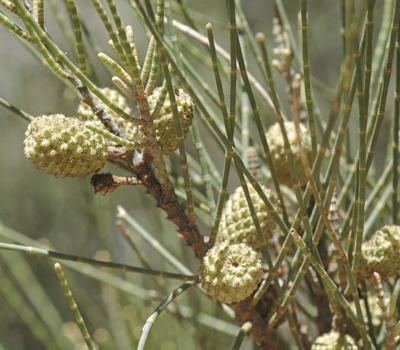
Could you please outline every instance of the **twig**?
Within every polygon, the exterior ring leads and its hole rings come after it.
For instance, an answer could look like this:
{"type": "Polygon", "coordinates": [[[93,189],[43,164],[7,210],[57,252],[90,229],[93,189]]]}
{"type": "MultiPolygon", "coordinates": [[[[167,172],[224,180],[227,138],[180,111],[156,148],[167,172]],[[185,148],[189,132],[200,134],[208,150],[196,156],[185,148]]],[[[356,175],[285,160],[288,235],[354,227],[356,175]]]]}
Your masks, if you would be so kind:
{"type": "Polygon", "coordinates": [[[30,255],[43,256],[51,259],[71,261],[110,268],[117,269],[129,272],[139,273],[158,276],[167,278],[190,281],[195,279],[195,276],[190,275],[166,272],[155,270],[142,268],[130,265],[98,260],[84,257],[67,254],[52,250],[49,250],[42,248],[5,243],[0,242],[0,250],[19,251],[30,255]]]}

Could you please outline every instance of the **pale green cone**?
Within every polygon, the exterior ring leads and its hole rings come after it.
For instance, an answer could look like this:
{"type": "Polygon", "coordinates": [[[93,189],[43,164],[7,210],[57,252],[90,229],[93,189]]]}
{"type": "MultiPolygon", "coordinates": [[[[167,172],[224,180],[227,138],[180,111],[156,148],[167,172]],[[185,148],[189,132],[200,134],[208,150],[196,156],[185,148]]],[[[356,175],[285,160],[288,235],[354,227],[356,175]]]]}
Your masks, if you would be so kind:
{"type": "MultiPolygon", "coordinates": [[[[267,243],[267,239],[275,228],[276,224],[270,212],[264,202],[254,188],[248,183],[248,187],[254,208],[261,228],[262,236],[260,237],[257,232],[243,189],[240,185],[229,198],[226,203],[222,213],[221,220],[217,236],[217,242],[227,241],[228,240],[233,243],[246,243],[256,250],[260,250],[267,243]]],[[[279,209],[279,203],[274,193],[264,186],[261,186],[264,193],[272,203],[275,208],[279,209]]]]}
{"type": "Polygon", "coordinates": [[[400,261],[399,257],[400,249],[400,226],[394,225],[387,225],[374,233],[370,240],[367,241],[362,244],[362,260],[359,267],[358,276],[360,278],[370,277],[375,272],[379,273],[382,279],[385,280],[398,275],[400,271],[400,261]]]}
{"type": "MultiPolygon", "coordinates": [[[[282,184],[290,187],[294,186],[291,179],[289,160],[286,154],[284,144],[284,140],[279,123],[276,123],[268,129],[266,136],[269,146],[272,159],[278,180],[282,184]]],[[[301,185],[305,185],[307,183],[307,179],[304,168],[302,164],[301,157],[300,148],[298,144],[296,130],[294,122],[284,122],[284,124],[292,153],[296,175],[295,176],[301,185]]],[[[304,126],[300,124],[300,128],[302,144],[307,157],[310,160],[312,150],[311,145],[311,138],[309,132],[304,126]]]]}
{"type": "Polygon", "coordinates": [[[357,350],[358,348],[353,338],[348,335],[341,335],[335,331],[331,331],[320,336],[315,340],[310,350],[357,350]]]}
{"type": "Polygon", "coordinates": [[[202,286],[209,295],[222,303],[231,304],[239,302],[250,296],[256,289],[262,278],[262,274],[261,255],[249,246],[243,243],[237,244],[231,244],[227,241],[216,245],[208,251],[201,265],[201,270],[200,279],[202,286]]]}
{"type": "Polygon", "coordinates": [[[27,158],[32,160],[37,168],[50,174],[57,176],[80,177],[93,173],[100,169],[105,165],[107,154],[106,150],[107,146],[104,138],[85,127],[84,123],[74,118],[68,118],[61,114],[45,115],[33,119],[30,123],[25,134],[24,145],[24,153],[27,158]]]}
{"type": "MultiPolygon", "coordinates": [[[[153,123],[157,140],[160,145],[162,154],[169,155],[176,151],[179,145],[179,141],[177,135],[175,123],[168,94],[159,112],[154,117],[153,123]]],[[[136,143],[138,148],[144,147],[145,139],[144,133],[141,127],[136,126],[128,122],[107,107],[104,109],[112,118],[117,127],[121,129],[127,139],[136,143]]],[[[182,89],[178,89],[175,96],[183,134],[186,135],[190,127],[192,122],[194,105],[189,95],[185,93],[182,89]]],[[[112,89],[107,88],[103,88],[102,91],[109,99],[128,114],[132,111],[127,104],[126,99],[118,92],[112,89]]],[[[78,118],[82,120],[98,122],[99,126],[103,125],[99,122],[89,106],[81,102],[78,108],[78,118]]],[[[156,106],[158,99],[161,94],[161,87],[155,89],[148,99],[150,111],[153,111],[156,106]]],[[[102,105],[101,101],[96,98],[96,101],[102,105]]]]}
{"type": "MultiPolygon", "coordinates": [[[[168,155],[176,151],[179,146],[179,140],[177,136],[177,133],[170,100],[168,94],[167,94],[164,102],[159,112],[154,117],[154,124],[157,140],[159,142],[163,154],[168,155]]],[[[183,89],[175,89],[175,95],[180,122],[184,137],[186,135],[192,123],[193,116],[194,104],[189,95],[183,89]]],[[[162,92],[162,88],[158,86],[148,98],[149,106],[150,110],[153,111],[162,92]]]]}

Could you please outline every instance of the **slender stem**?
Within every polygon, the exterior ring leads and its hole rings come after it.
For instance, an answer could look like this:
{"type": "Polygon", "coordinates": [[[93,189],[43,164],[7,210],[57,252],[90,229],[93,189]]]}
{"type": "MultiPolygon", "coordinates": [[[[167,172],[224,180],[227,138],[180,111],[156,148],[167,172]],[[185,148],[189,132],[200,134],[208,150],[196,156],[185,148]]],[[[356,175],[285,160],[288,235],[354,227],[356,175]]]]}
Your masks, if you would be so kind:
{"type": "Polygon", "coordinates": [[[393,158],[392,179],[393,192],[392,195],[392,220],[393,224],[399,224],[398,214],[399,208],[398,200],[399,192],[398,188],[399,186],[399,155],[399,144],[400,122],[400,25],[398,28],[396,44],[396,95],[394,103],[393,135],[392,160],[393,158]]]}
{"type": "Polygon", "coordinates": [[[40,27],[44,28],[44,1],[42,0],[33,0],[32,3],[32,11],[33,15],[36,19],[40,27]]]}
{"type": "Polygon", "coordinates": [[[359,323],[357,317],[352,310],[348,302],[340,292],[335,284],[332,280],[328,275],[323,267],[318,260],[313,254],[312,250],[308,248],[306,244],[298,234],[292,229],[291,234],[296,245],[310,261],[313,266],[321,278],[325,287],[326,292],[335,297],[336,301],[343,307],[346,314],[357,328],[363,340],[366,349],[370,349],[374,347],[364,327],[359,328],[359,323]]]}
{"type": "Polygon", "coordinates": [[[88,62],[87,55],[84,45],[82,32],[80,20],[78,12],[76,5],[75,0],[65,0],[72,25],[75,41],[75,48],[78,59],[78,66],[81,71],[86,74],[89,74],[89,66],[88,62]]]}
{"type": "Polygon", "coordinates": [[[4,99],[0,97],[0,105],[12,112],[21,117],[29,122],[34,118],[33,116],[29,114],[17,107],[11,104],[7,101],[4,99]]]}
{"type": "Polygon", "coordinates": [[[30,255],[41,256],[51,259],[71,261],[110,268],[122,270],[128,272],[140,273],[145,274],[154,275],[167,278],[182,280],[188,280],[190,281],[195,279],[195,277],[190,275],[166,272],[155,270],[142,268],[130,265],[98,260],[84,257],[67,254],[52,250],[49,250],[42,248],[5,243],[0,243],[0,250],[19,251],[30,255]]]}
{"type": "Polygon", "coordinates": [[[70,308],[73,313],[76,322],[79,328],[83,338],[89,350],[95,350],[96,348],[94,343],[90,335],[85,322],[82,316],[78,306],[73,295],[72,291],[66,278],[62,267],[59,263],[55,263],[54,268],[60,284],[62,287],[69,304],[70,308]]]}
{"type": "Polygon", "coordinates": [[[302,41],[303,74],[304,86],[306,98],[306,102],[308,113],[308,118],[312,144],[312,159],[315,159],[317,152],[317,148],[318,142],[316,128],[316,119],[314,112],[313,99],[311,87],[310,73],[310,69],[308,43],[308,21],[307,0],[301,0],[301,19],[302,41]]]}
{"type": "Polygon", "coordinates": [[[11,1],[7,0],[0,0],[0,4],[10,11],[16,14],[18,14],[17,7],[16,9],[15,3],[14,5],[11,1]]]}
{"type": "Polygon", "coordinates": [[[116,105],[110,101],[92,81],[72,63],[59,47],[51,40],[47,34],[37,23],[31,16],[29,12],[25,7],[22,2],[22,0],[15,0],[18,9],[23,20],[31,26],[37,34],[43,43],[54,56],[58,60],[62,62],[74,74],[106,105],[120,116],[123,118],[128,120],[133,123],[138,122],[139,124],[139,120],[133,118],[116,105]]]}
{"type": "MultiPolygon", "coordinates": [[[[201,173],[200,173],[203,185],[204,185],[206,197],[207,197],[207,204],[210,210],[215,210],[215,201],[213,187],[213,181],[210,167],[211,165],[207,156],[208,151],[204,146],[204,142],[201,136],[199,128],[197,122],[197,120],[193,120],[191,131],[192,138],[194,143],[199,160],[199,164],[201,169],[201,173]]],[[[190,158],[189,161],[190,164],[190,158]]]]}
{"type": "Polygon", "coordinates": [[[233,350],[240,350],[242,344],[246,336],[250,331],[252,327],[252,326],[251,322],[245,322],[241,327],[239,332],[236,337],[231,348],[233,350]]]}
{"type": "Polygon", "coordinates": [[[171,106],[175,123],[176,133],[177,131],[177,137],[179,144],[179,151],[185,187],[186,197],[188,212],[188,217],[191,224],[195,224],[196,220],[194,210],[194,201],[192,192],[192,188],[190,176],[186,150],[185,150],[183,129],[181,123],[176,100],[174,89],[168,64],[163,53],[161,53],[161,63],[164,74],[170,102],[171,102],[171,106]]]}
{"type": "Polygon", "coordinates": [[[145,325],[143,327],[138,346],[136,350],[144,350],[147,340],[150,331],[153,325],[159,316],[168,306],[168,305],[183,293],[194,285],[194,281],[186,282],[175,289],[166,297],[165,297],[146,321],[145,325]]]}
{"type": "Polygon", "coordinates": [[[237,162],[237,166],[242,170],[261,198],[271,213],[271,217],[275,220],[278,226],[284,233],[288,233],[288,227],[281,218],[275,207],[264,193],[261,187],[244,165],[242,160],[234,148],[229,145],[229,141],[218,127],[203,102],[194,91],[192,87],[188,82],[184,75],[177,65],[173,58],[173,51],[171,47],[164,39],[160,37],[158,33],[139,1],[135,0],[136,7],[142,16],[146,24],[161,47],[165,48],[165,53],[169,58],[169,62],[174,68],[176,73],[187,91],[192,97],[206,121],[210,126],[218,138],[228,149],[237,162]]]}
{"type": "MultiPolygon", "coordinates": [[[[194,39],[206,45],[207,45],[207,37],[198,32],[191,28],[183,24],[176,20],[172,20],[173,26],[180,30],[194,39]]],[[[253,73],[252,75],[249,71],[248,75],[250,83],[251,82],[255,89],[265,101],[269,107],[273,110],[273,104],[270,96],[263,86],[257,79],[253,73]]],[[[230,54],[217,43],[215,44],[216,50],[226,61],[230,61],[230,54]]]]}
{"type": "MultiPolygon", "coordinates": [[[[375,120],[373,132],[368,150],[368,154],[366,153],[366,149],[360,149],[360,182],[366,180],[367,172],[371,165],[374,155],[379,132],[381,126],[386,105],[386,100],[390,81],[393,58],[395,50],[395,44],[397,39],[399,24],[398,22],[400,14],[400,1],[395,2],[395,10],[392,22],[389,43],[388,55],[384,73],[384,78],[382,84],[382,94],[379,103],[379,110],[375,120]]],[[[365,195],[364,191],[366,186],[361,187],[361,183],[359,188],[363,193],[360,194],[360,200],[358,208],[359,221],[357,227],[357,233],[355,251],[355,257],[353,265],[353,269],[356,270],[361,260],[361,248],[364,232],[363,228],[364,212],[363,208],[364,204],[363,199],[365,195]]],[[[360,134],[360,140],[362,135],[366,144],[365,135],[360,134]]],[[[364,124],[364,130],[367,128],[364,124]]]]}
{"type": "Polygon", "coordinates": [[[23,40],[32,41],[32,40],[31,36],[27,33],[19,26],[15,23],[0,10],[0,23],[1,23],[5,26],[12,32],[17,35],[17,36],[23,40]]]}
{"type": "Polygon", "coordinates": [[[126,68],[131,74],[132,79],[134,84],[133,85],[137,96],[136,99],[138,106],[139,112],[142,118],[147,121],[150,120],[151,115],[150,114],[148,102],[145,94],[143,82],[141,78],[139,64],[128,39],[126,31],[122,24],[122,21],[115,4],[114,0],[107,0],[108,5],[116,27],[118,34],[118,38],[120,42],[125,55],[127,59],[127,64],[126,68]]]}
{"type": "MultiPolygon", "coordinates": [[[[216,52],[213,30],[211,23],[208,23],[206,27],[208,35],[209,47],[210,56],[211,56],[214,73],[219,99],[220,108],[223,116],[226,133],[228,137],[229,142],[232,143],[234,134],[231,129],[232,124],[229,121],[228,109],[225,102],[225,98],[219,67],[219,63],[216,52]]],[[[221,186],[219,190],[218,198],[213,228],[212,227],[210,238],[210,244],[214,245],[221,218],[222,212],[227,195],[227,186],[229,179],[230,170],[231,168],[232,158],[228,151],[225,150],[224,167],[221,186]]],[[[232,82],[233,74],[236,74],[236,68],[233,72],[231,69],[230,78],[232,82]]]]}
{"type": "Polygon", "coordinates": [[[117,210],[118,210],[117,217],[127,223],[134,231],[137,234],[147,243],[162,257],[172,266],[176,268],[179,271],[184,274],[192,274],[192,272],[169,251],[163,246],[149,233],[131,216],[127,213],[125,209],[118,205],[117,210]]]}
{"type": "MultiPolygon", "coordinates": [[[[89,265],[83,266],[67,261],[63,264],[78,273],[105,284],[109,285],[126,294],[139,299],[149,301],[154,300],[154,295],[149,291],[125,279],[118,277],[116,274],[107,272],[103,269],[94,267],[89,265]]],[[[209,328],[234,337],[238,331],[238,327],[233,324],[209,315],[205,313],[198,313],[192,309],[184,305],[180,305],[180,312],[184,318],[194,318],[201,324],[209,328]]],[[[1,224],[0,221],[0,236],[13,242],[26,245],[33,245],[37,244],[42,248],[46,248],[32,239],[24,235],[1,224]]],[[[10,282],[9,278],[3,278],[3,275],[0,273],[1,284],[3,288],[0,288],[0,293],[9,296],[15,295],[17,289],[13,288],[5,288],[5,281],[10,282]],[[5,293],[6,290],[13,290],[15,293],[5,293]]],[[[32,310],[23,306],[25,302],[20,302],[16,310],[32,310]]],[[[40,324],[40,322],[27,322],[28,325],[40,324]]],[[[52,343],[48,341],[43,344],[52,343]]],[[[173,311],[168,309],[168,311],[173,311]]]]}

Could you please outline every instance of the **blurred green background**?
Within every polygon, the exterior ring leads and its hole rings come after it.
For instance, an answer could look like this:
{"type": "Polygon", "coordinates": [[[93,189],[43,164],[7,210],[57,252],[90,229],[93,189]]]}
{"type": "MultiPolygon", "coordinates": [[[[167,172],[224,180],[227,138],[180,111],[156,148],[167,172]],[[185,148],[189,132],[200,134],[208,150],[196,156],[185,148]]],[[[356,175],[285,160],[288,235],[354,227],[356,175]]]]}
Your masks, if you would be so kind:
{"type": "MultiPolygon", "coordinates": [[[[138,187],[120,189],[108,196],[94,195],[88,178],[76,179],[55,178],[39,171],[23,156],[22,142],[27,122],[0,107],[0,219],[3,224],[35,240],[40,239],[64,252],[91,257],[105,251],[110,253],[114,261],[141,264],[115,228],[116,206],[121,205],[141,224],[195,272],[198,267],[190,252],[185,252],[182,241],[177,238],[174,227],[165,220],[164,214],[154,208],[154,201],[138,187]]],[[[57,113],[73,115],[78,105],[77,98],[11,34],[0,25],[0,96],[33,115],[57,113]]],[[[17,266],[25,260],[50,298],[42,307],[46,308],[55,305],[65,325],[59,331],[70,337],[76,332],[70,323],[73,319],[50,264],[35,257],[24,258],[17,253],[1,252],[0,261],[1,284],[0,343],[5,349],[40,349],[45,348],[24,321],[23,310],[31,308],[39,319],[37,312],[29,302],[30,282],[18,282],[16,276],[17,266]],[[10,301],[10,294],[20,295],[23,301],[17,309],[10,301]]],[[[144,322],[156,304],[127,295],[67,268],[66,273],[91,332],[104,349],[129,349],[136,341],[144,322]]],[[[342,54],[339,1],[315,0],[310,2],[310,52],[312,74],[329,87],[327,91],[314,89],[323,117],[329,112],[330,96],[335,86],[342,54]]],[[[201,348],[206,349],[224,349],[231,343],[232,336],[214,331],[193,321],[178,320],[170,314],[165,314],[157,322],[152,331],[148,348],[165,350],[201,348]],[[191,336],[192,329],[197,329],[198,337],[191,336]]],[[[228,50],[225,2],[209,0],[185,0],[188,12],[199,18],[198,28],[204,35],[206,22],[213,22],[217,41],[228,50]]],[[[271,37],[272,1],[242,1],[253,32],[263,31],[271,37]]],[[[61,0],[45,1],[47,27],[56,41],[65,51],[73,52],[57,23],[68,18],[61,0]],[[58,11],[52,11],[52,4],[57,4],[58,11]]],[[[79,0],[78,6],[98,46],[108,52],[106,32],[88,0],[79,0]]],[[[143,28],[126,2],[117,1],[126,24],[131,24],[135,30],[139,53],[143,56],[147,41],[143,28]]],[[[200,292],[192,291],[183,300],[187,303],[192,299],[201,299],[201,310],[222,318],[227,319],[220,309],[214,309],[200,292]]],[[[158,288],[150,277],[114,273],[119,276],[145,288],[158,288]]],[[[144,243],[137,241],[145,255],[149,256],[155,268],[173,270],[144,243]]],[[[293,26],[297,27],[298,1],[283,1],[293,26]]],[[[202,75],[213,86],[213,76],[210,70],[195,59],[188,57],[202,75]]],[[[96,62],[102,86],[112,86],[104,69],[96,62]]],[[[171,8],[170,15],[182,20],[176,1],[170,1],[171,8]]],[[[222,152],[214,152],[216,163],[221,169],[222,152]]],[[[249,70],[258,73],[249,51],[249,70]]],[[[272,120],[268,110],[262,110],[267,126],[272,120]]],[[[202,46],[189,39],[204,55],[208,61],[207,53],[202,46]]],[[[204,132],[203,136],[206,146],[210,141],[210,135],[204,132]]],[[[168,282],[167,289],[177,286],[176,282],[168,282]]],[[[95,62],[95,53],[90,49],[90,56],[95,62]]],[[[380,5],[378,1],[376,15],[380,14],[380,5]]],[[[82,346],[75,341],[77,350],[82,346]]],[[[383,144],[379,148],[384,150],[387,145],[383,144]]]]}

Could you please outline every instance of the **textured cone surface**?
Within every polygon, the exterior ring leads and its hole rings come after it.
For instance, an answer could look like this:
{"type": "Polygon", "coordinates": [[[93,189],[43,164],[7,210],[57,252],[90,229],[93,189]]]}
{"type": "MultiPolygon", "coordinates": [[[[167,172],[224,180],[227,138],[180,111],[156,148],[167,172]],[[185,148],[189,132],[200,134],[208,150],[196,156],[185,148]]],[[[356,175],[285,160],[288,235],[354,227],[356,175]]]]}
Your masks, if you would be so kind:
{"type": "Polygon", "coordinates": [[[26,157],[32,160],[37,168],[50,174],[57,176],[67,176],[71,177],[84,176],[95,172],[104,166],[106,161],[106,144],[103,137],[93,132],[85,127],[84,123],[74,118],[68,118],[60,114],[55,115],[41,116],[33,119],[29,125],[25,134],[24,145],[24,152],[26,157]]]}
{"type": "MultiPolygon", "coordinates": [[[[293,186],[291,179],[289,161],[285,151],[284,140],[279,123],[276,123],[268,129],[266,136],[269,146],[274,166],[277,176],[279,182],[287,186],[293,186]]],[[[294,122],[285,122],[284,124],[291,149],[295,168],[295,178],[302,186],[307,182],[307,178],[305,174],[304,167],[302,166],[300,148],[297,142],[297,136],[294,122]]],[[[310,161],[311,153],[311,139],[308,130],[302,125],[300,125],[300,129],[302,144],[307,157],[310,161]]]]}
{"type": "Polygon", "coordinates": [[[227,241],[216,245],[208,251],[202,262],[200,279],[203,287],[208,294],[223,303],[230,304],[236,303],[247,298],[254,292],[262,278],[262,274],[261,255],[249,246],[245,244],[229,244],[227,241]]]}
{"type": "MultiPolygon", "coordinates": [[[[174,152],[179,146],[179,140],[178,138],[170,100],[168,94],[167,95],[164,102],[159,112],[154,119],[154,126],[156,131],[157,141],[159,142],[163,154],[168,155],[174,152]]],[[[186,135],[192,123],[194,106],[193,102],[189,95],[181,89],[175,91],[175,96],[177,104],[178,113],[183,135],[184,137],[186,135]]],[[[161,87],[155,89],[148,99],[150,110],[153,111],[161,94],[162,88],[161,87]]]]}
{"type": "Polygon", "coordinates": [[[344,335],[340,336],[338,332],[331,331],[320,336],[316,339],[311,348],[311,350],[357,350],[358,348],[353,338],[348,335],[344,335]]]}
{"type": "MultiPolygon", "coordinates": [[[[130,123],[123,118],[117,115],[117,113],[112,110],[108,107],[104,105],[102,101],[95,96],[93,97],[96,103],[103,107],[105,112],[111,116],[114,123],[125,135],[128,140],[135,141],[141,140],[143,137],[143,135],[139,128],[131,123],[130,123]]],[[[127,99],[114,89],[104,88],[100,90],[110,101],[116,105],[126,113],[131,115],[131,110],[127,103],[127,99]]],[[[77,115],[80,120],[85,121],[95,122],[99,126],[104,127],[102,123],[93,112],[91,108],[85,103],[82,100],[78,108],[77,115]]]]}
{"type": "MultiPolygon", "coordinates": [[[[261,228],[262,238],[258,235],[243,189],[240,185],[226,202],[221,218],[219,229],[217,236],[217,242],[228,241],[235,243],[246,243],[256,250],[260,250],[266,243],[268,238],[276,226],[274,219],[261,198],[254,188],[248,183],[248,187],[252,201],[261,228]]],[[[272,203],[275,208],[279,208],[278,200],[272,191],[262,185],[262,190],[272,203]]]]}
{"type": "Polygon", "coordinates": [[[399,274],[400,266],[399,251],[400,253],[400,226],[392,225],[387,225],[375,232],[369,241],[363,243],[362,250],[363,260],[360,265],[359,278],[364,278],[370,276],[375,272],[379,273],[382,279],[386,280],[399,274]]]}

